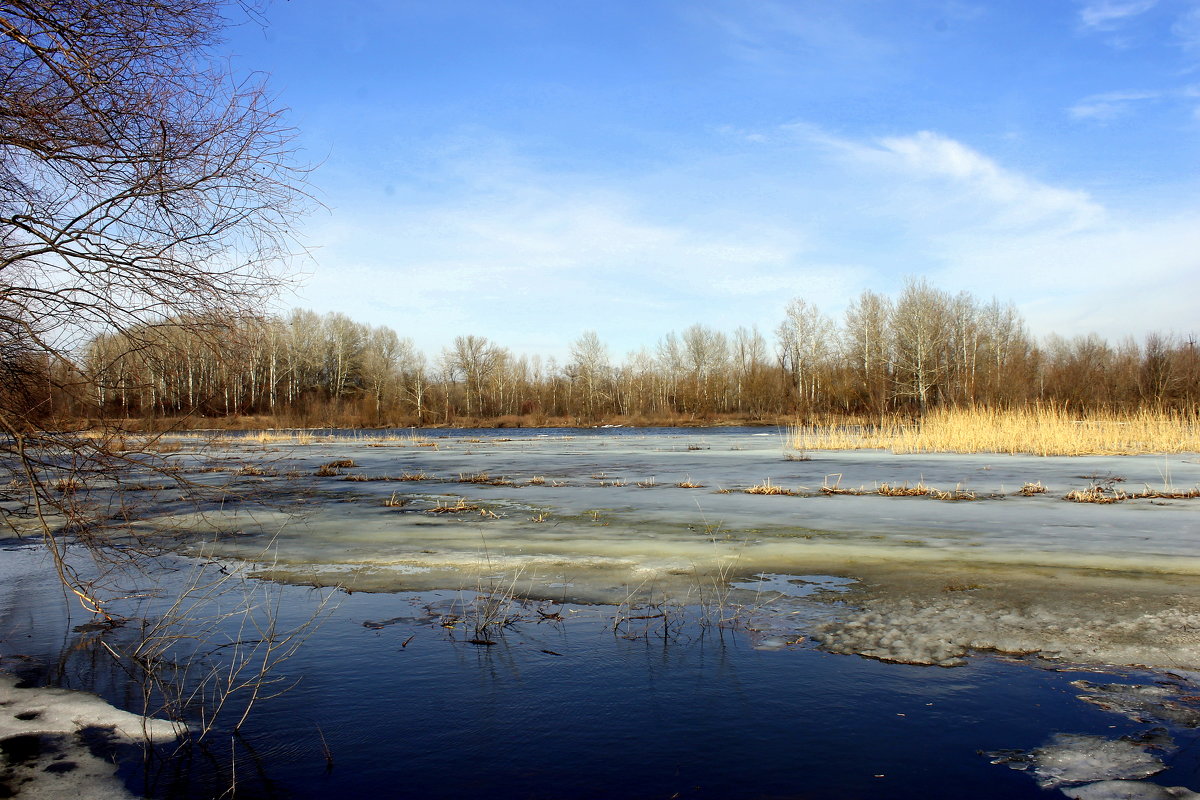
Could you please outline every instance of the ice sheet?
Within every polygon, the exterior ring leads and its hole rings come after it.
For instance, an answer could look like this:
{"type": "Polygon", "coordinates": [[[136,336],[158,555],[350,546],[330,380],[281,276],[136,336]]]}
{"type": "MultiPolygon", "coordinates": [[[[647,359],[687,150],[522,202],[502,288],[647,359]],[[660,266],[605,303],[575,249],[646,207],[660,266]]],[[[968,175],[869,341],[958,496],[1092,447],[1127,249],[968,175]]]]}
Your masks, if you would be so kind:
{"type": "MultiPolygon", "coordinates": [[[[993,455],[895,455],[878,451],[818,452],[808,461],[790,460],[779,434],[634,433],[569,437],[508,436],[499,432],[432,440],[327,442],[287,448],[236,444],[221,454],[231,464],[266,460],[269,474],[192,473],[199,482],[229,481],[229,501],[207,506],[203,514],[147,513],[146,526],[174,532],[207,554],[264,562],[260,574],[284,580],[368,590],[471,588],[490,575],[517,576],[521,592],[533,598],[618,602],[640,588],[688,597],[717,582],[752,593],[745,581],[756,575],[830,575],[860,582],[840,600],[821,593],[837,618],[821,627],[821,641],[831,650],[920,663],[952,665],[976,649],[1033,652],[1079,661],[1200,667],[1200,648],[1185,633],[1200,624],[1200,500],[1142,499],[1107,506],[1064,501],[1066,492],[1106,481],[1124,488],[1190,488],[1200,484],[1200,460],[1196,456],[1063,458],[993,455]],[[880,496],[870,492],[880,484],[929,486],[975,500],[880,496]],[[772,497],[743,491],[768,481],[795,494],[772,497]],[[347,457],[356,465],[319,477],[318,467],[347,457]],[[269,502],[250,504],[236,495],[251,488],[269,502]],[[1027,497],[1016,492],[1037,482],[1047,491],[1027,497]],[[864,494],[825,494],[822,488],[863,490],[864,494]]],[[[204,461],[187,455],[180,466],[199,469],[204,461]]]]}

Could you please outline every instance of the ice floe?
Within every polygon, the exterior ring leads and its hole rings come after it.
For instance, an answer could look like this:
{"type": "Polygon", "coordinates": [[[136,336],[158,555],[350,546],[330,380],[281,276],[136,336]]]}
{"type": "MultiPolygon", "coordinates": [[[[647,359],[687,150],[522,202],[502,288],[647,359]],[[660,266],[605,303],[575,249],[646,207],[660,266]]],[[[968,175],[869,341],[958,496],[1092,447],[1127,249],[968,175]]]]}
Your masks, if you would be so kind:
{"type": "Polygon", "coordinates": [[[1066,785],[1116,780],[1128,781],[1152,776],[1165,768],[1161,758],[1150,750],[1170,748],[1169,739],[1148,744],[1128,738],[1110,739],[1099,736],[1061,733],[1056,735],[1046,744],[1027,752],[1007,751],[992,753],[993,763],[1005,764],[1011,768],[1029,772],[1042,789],[1051,789],[1066,785]]]}

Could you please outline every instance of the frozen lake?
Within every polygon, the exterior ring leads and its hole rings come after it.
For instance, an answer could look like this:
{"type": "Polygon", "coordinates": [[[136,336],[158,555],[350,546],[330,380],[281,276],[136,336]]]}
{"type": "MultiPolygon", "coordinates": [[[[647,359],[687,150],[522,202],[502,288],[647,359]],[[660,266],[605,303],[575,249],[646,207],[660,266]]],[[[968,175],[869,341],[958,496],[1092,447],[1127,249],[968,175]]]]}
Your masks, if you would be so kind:
{"type": "MultiPolygon", "coordinates": [[[[1075,458],[893,455],[876,451],[793,453],[778,431],[421,431],[389,437],[264,444],[247,435],[202,454],[188,440],[170,457],[187,478],[229,491],[201,511],[181,513],[176,490],[143,487],[142,527],[174,537],[218,568],[248,564],[256,575],[273,579],[283,624],[303,621],[330,594],[337,606],[282,672],[302,680],[292,691],[256,709],[245,747],[241,796],[568,797],[1047,797],[1190,797],[1200,786],[1200,554],[1200,500],[1146,498],[1096,506],[1063,500],[1068,491],[1099,485],[1132,493],[1200,484],[1200,456],[1075,458]],[[514,623],[471,645],[481,594],[502,600],[514,623]],[[962,499],[879,495],[883,485],[933,488],[962,499]],[[792,494],[747,494],[767,482],[792,494]]],[[[131,704],[127,683],[100,650],[99,639],[131,632],[70,634],[70,624],[47,624],[64,600],[44,574],[31,572],[36,550],[0,552],[9,570],[0,592],[0,667],[41,683],[96,691],[123,708],[131,704]]],[[[122,768],[133,789],[168,796],[214,796],[228,775],[214,762],[168,792],[152,774],[122,768]]]]}
{"type": "MultiPolygon", "coordinates": [[[[747,608],[791,602],[768,584],[746,585],[755,575],[828,575],[855,580],[834,598],[843,612],[817,632],[828,649],[924,663],[955,663],[969,649],[1035,652],[1087,662],[1200,668],[1200,548],[1200,500],[1137,499],[1109,505],[1064,501],[1067,492],[1100,484],[1130,492],[1200,486],[1200,456],[1063,458],[995,455],[894,455],[880,451],[792,452],[780,433],[735,429],[714,431],[522,432],[417,433],[392,440],[330,441],[292,447],[243,443],[225,450],[229,468],[266,458],[272,475],[196,474],[193,478],[273,492],[275,507],[228,505],[185,520],[188,531],[208,529],[206,553],[273,563],[260,574],[291,582],[341,586],[358,591],[465,589],[504,580],[529,599],[611,603],[654,595],[696,603],[736,582],[727,602],[747,608]],[[873,491],[882,485],[931,487],[964,499],[879,495],[873,491]],[[749,494],[744,490],[769,483],[794,495],[749,494]],[[347,460],[355,466],[330,468],[319,478],[320,466],[347,460]],[[1019,494],[1027,484],[1045,488],[1034,495],[1019,494]],[[822,487],[864,492],[828,495],[822,487]]],[[[160,524],[180,524],[175,514],[160,524]]]]}

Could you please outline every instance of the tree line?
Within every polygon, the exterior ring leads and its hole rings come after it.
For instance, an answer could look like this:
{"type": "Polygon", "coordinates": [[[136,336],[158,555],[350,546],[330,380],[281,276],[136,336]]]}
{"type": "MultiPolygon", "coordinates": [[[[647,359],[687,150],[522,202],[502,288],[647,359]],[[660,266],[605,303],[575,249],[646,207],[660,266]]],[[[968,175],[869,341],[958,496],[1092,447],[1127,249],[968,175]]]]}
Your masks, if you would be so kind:
{"type": "Polygon", "coordinates": [[[1200,403],[1200,353],[1195,339],[1153,334],[1113,345],[1095,335],[1034,341],[1012,303],[982,302],[968,292],[953,294],[912,278],[895,298],[866,290],[852,302],[838,322],[801,297],[793,300],[771,336],[743,326],[729,334],[698,323],[614,361],[596,332],[586,331],[571,343],[565,361],[514,353],[480,335],[463,335],[431,358],[389,327],[361,324],[342,314],[294,310],[285,316],[181,317],[91,339],[78,362],[77,390],[57,403],[60,411],[106,417],[153,417],[265,415],[294,424],[428,425],[502,419],[523,423],[742,419],[752,421],[798,415],[919,413],[935,405],[1013,406],[1038,401],[1080,409],[1145,408],[1193,411],[1200,403]]]}

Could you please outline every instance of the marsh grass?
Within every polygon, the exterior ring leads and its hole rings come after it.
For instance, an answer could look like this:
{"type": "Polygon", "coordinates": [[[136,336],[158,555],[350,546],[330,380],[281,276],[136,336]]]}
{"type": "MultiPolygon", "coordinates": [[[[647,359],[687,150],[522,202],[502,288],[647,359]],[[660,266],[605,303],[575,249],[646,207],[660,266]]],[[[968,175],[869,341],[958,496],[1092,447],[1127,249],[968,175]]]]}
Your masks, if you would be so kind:
{"type": "Polygon", "coordinates": [[[820,491],[824,495],[862,495],[867,493],[865,489],[861,487],[857,489],[844,488],[840,486],[840,482],[843,476],[841,472],[835,474],[825,475],[820,491]],[[831,477],[837,477],[833,484],[828,483],[831,477]]]}
{"type": "Polygon", "coordinates": [[[1174,499],[1179,500],[1200,498],[1200,487],[1182,490],[1167,486],[1162,489],[1156,489],[1146,486],[1143,492],[1127,492],[1115,486],[1119,479],[1109,478],[1095,483],[1088,487],[1070,491],[1062,498],[1068,501],[1081,503],[1102,504],[1114,504],[1129,500],[1148,499],[1174,499]]]}
{"type": "Polygon", "coordinates": [[[1200,452],[1200,414],[1145,411],[1098,413],[1082,418],[1062,407],[1040,405],[1017,409],[965,408],[940,408],[928,412],[916,422],[891,416],[860,425],[789,426],[788,441],[794,450],[883,449],[898,453],[930,453],[934,452],[1031,454],[1038,455],[1119,455],[1200,452]]]}
{"type": "Polygon", "coordinates": [[[256,465],[248,464],[237,469],[233,474],[239,476],[276,477],[279,473],[274,470],[256,465]]]}
{"type": "Polygon", "coordinates": [[[1033,496],[1046,493],[1047,489],[1040,481],[1035,482],[1026,482],[1017,493],[1018,494],[1024,496],[1033,496]]]}
{"type": "Polygon", "coordinates": [[[791,490],[772,484],[770,479],[766,479],[763,483],[752,486],[744,490],[744,493],[758,495],[796,495],[795,491],[791,490]]]}
{"type": "Polygon", "coordinates": [[[481,507],[466,502],[464,498],[458,498],[456,502],[452,505],[446,505],[442,501],[438,501],[436,506],[425,510],[428,513],[448,514],[453,513],[465,513],[479,511],[481,507]]]}
{"type": "Polygon", "coordinates": [[[881,496],[896,497],[927,496],[933,491],[920,480],[916,485],[910,485],[906,482],[902,484],[890,484],[885,482],[880,484],[876,487],[875,492],[881,496]]]}
{"type": "Polygon", "coordinates": [[[691,480],[690,475],[681,480],[674,485],[678,488],[692,489],[699,488],[703,488],[703,484],[691,480]]]}
{"type": "Polygon", "coordinates": [[[1072,502],[1098,504],[1112,504],[1125,501],[1130,498],[1130,495],[1114,487],[1097,484],[1083,489],[1070,490],[1063,498],[1072,502]]]}
{"type": "Polygon", "coordinates": [[[342,475],[341,469],[352,468],[359,466],[351,459],[337,459],[321,465],[314,474],[318,477],[330,477],[342,475]]]}

